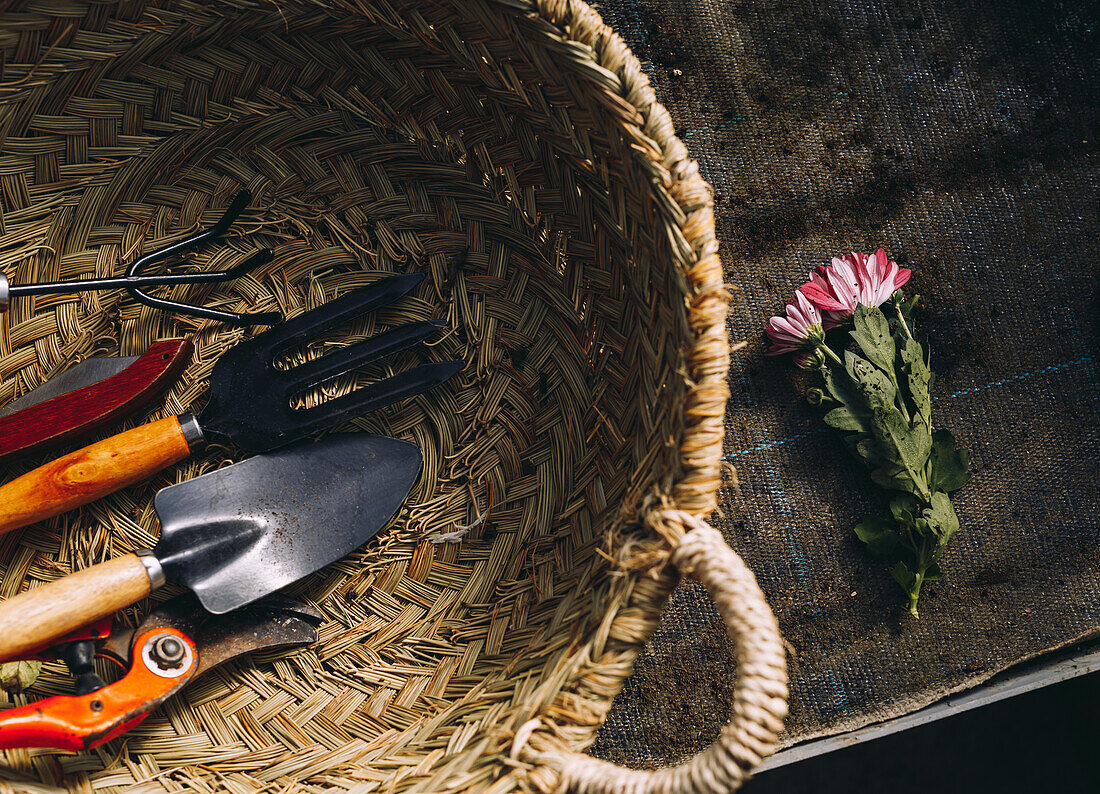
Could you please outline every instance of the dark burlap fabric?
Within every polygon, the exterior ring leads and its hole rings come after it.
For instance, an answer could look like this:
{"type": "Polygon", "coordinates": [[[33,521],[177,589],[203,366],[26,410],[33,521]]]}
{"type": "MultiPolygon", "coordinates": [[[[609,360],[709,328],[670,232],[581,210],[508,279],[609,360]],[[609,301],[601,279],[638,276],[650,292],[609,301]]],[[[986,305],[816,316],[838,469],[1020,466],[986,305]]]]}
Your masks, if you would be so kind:
{"type": "MultiPolygon", "coordinates": [[[[724,490],[720,526],[757,574],[792,647],[792,702],[786,744],[909,712],[1011,665],[1095,631],[1100,623],[1100,527],[1097,350],[1097,58],[1095,9],[1085,4],[1017,2],[921,3],[826,0],[783,2],[708,0],[606,0],[601,11],[643,61],[716,195],[723,261],[745,297],[729,318],[732,337],[749,341],[731,369],[726,452],[741,482],[724,490]],[[919,321],[937,376],[933,421],[951,429],[972,454],[974,479],[955,499],[962,527],[943,561],[947,576],[923,596],[920,621],[909,620],[888,571],[864,554],[850,533],[854,522],[885,504],[803,399],[801,375],[787,361],[764,358],[763,328],[814,266],[850,249],[871,251],[879,245],[915,273],[910,287],[928,299],[919,321]]],[[[638,767],[673,763],[705,746],[727,718],[734,671],[717,613],[697,588],[682,588],[600,735],[594,754],[638,767]]]]}

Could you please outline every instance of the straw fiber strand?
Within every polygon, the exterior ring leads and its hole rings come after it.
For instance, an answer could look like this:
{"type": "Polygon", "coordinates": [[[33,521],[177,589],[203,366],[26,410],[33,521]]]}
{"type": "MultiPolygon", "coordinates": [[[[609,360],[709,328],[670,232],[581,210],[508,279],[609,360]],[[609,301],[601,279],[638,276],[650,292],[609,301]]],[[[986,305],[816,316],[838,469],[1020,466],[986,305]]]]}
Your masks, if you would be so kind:
{"type": "MultiPolygon", "coordinates": [[[[76,756],[29,749],[4,751],[1,778],[18,791],[478,791],[545,790],[561,781],[538,759],[587,747],[678,577],[669,560],[687,522],[715,508],[730,349],[724,324],[730,300],[718,262],[710,195],[633,56],[590,8],[578,2],[236,2],[8,3],[0,17],[0,266],[13,283],[113,275],[135,258],[214,222],[237,190],[247,187],[255,198],[227,234],[179,267],[221,269],[266,245],[274,261],[231,283],[167,288],[174,299],[237,311],[303,312],[389,273],[421,271],[429,276],[410,297],[290,356],[302,360],[408,320],[443,320],[447,331],[391,365],[461,357],[468,367],[444,387],[352,422],[348,427],[413,440],[425,453],[425,472],[398,517],[374,542],[291,588],[325,615],[316,645],[286,653],[258,653],[213,671],[120,740],[76,756]],[[654,506],[686,516],[663,524],[648,515],[654,506]],[[433,543],[455,531],[467,533],[460,543],[433,543]]],[[[157,339],[190,336],[195,359],[153,418],[201,408],[210,371],[223,350],[253,332],[159,313],[114,293],[18,299],[0,321],[0,401],[13,399],[79,359],[102,353],[133,355],[157,339]]],[[[159,530],[150,500],[156,490],[231,462],[234,450],[215,447],[146,483],[45,523],[0,537],[0,595],[7,597],[86,565],[155,543],[159,530]]],[[[300,396],[308,405],[387,374],[378,366],[300,396]]],[[[64,671],[49,665],[38,685],[15,703],[64,691],[64,671]]],[[[46,459],[40,456],[2,472],[8,479],[46,459]]],[[[133,622],[148,610],[147,602],[124,613],[133,622]]]]}

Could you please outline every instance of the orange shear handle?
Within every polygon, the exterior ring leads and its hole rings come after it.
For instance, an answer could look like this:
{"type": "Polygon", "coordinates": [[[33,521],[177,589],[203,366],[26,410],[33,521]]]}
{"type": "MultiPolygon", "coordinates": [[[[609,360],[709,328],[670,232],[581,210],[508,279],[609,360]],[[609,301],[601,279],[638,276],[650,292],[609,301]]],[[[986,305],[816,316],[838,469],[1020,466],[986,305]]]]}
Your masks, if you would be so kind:
{"type": "Polygon", "coordinates": [[[193,640],[181,631],[163,627],[150,630],[139,636],[134,643],[131,667],[128,673],[116,682],[89,694],[78,696],[54,696],[0,713],[0,749],[35,747],[74,751],[90,749],[116,737],[143,722],[148,714],[187,683],[193,676],[198,666],[198,650],[193,640]],[[156,662],[155,649],[164,637],[174,637],[183,642],[182,661],[168,668],[156,662]]]}

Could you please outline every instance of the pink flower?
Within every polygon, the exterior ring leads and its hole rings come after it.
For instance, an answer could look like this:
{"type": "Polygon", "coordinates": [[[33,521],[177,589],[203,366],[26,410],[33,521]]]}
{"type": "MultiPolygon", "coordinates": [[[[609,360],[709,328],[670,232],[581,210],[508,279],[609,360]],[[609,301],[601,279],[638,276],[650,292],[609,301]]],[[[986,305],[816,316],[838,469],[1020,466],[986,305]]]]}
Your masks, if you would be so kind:
{"type": "Polygon", "coordinates": [[[892,294],[909,280],[912,271],[898,267],[897,263],[889,260],[884,249],[880,248],[872,255],[852,252],[841,258],[833,258],[831,265],[819,267],[809,275],[810,281],[799,288],[824,315],[828,327],[842,323],[850,317],[858,303],[872,308],[879,306],[888,300],[892,294]]]}
{"type": "Polygon", "coordinates": [[[820,312],[800,290],[795,292],[795,302],[786,304],[786,316],[772,316],[766,331],[773,346],[765,353],[769,356],[801,351],[801,355],[795,357],[801,367],[807,359],[806,351],[811,351],[820,345],[824,338],[823,320],[820,312]]]}

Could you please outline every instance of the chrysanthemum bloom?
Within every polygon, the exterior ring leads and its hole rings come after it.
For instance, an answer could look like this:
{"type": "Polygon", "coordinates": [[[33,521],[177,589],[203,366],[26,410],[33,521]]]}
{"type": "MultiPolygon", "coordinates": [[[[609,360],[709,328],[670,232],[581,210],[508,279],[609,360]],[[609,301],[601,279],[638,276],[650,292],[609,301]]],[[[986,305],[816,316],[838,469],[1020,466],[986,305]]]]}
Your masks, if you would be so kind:
{"type": "Polygon", "coordinates": [[[842,323],[850,317],[859,303],[869,307],[877,307],[886,302],[892,294],[909,280],[912,272],[889,260],[884,249],[880,248],[872,256],[854,251],[843,257],[833,258],[829,266],[820,266],[809,275],[810,281],[799,288],[823,314],[827,327],[842,323]]]}
{"type": "Polygon", "coordinates": [[[772,316],[766,331],[772,344],[766,355],[778,355],[788,353],[800,353],[794,359],[803,367],[808,359],[808,352],[813,351],[823,343],[825,330],[821,313],[800,290],[795,295],[795,302],[786,304],[786,316],[772,316]]]}

